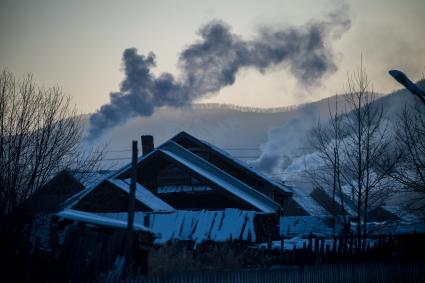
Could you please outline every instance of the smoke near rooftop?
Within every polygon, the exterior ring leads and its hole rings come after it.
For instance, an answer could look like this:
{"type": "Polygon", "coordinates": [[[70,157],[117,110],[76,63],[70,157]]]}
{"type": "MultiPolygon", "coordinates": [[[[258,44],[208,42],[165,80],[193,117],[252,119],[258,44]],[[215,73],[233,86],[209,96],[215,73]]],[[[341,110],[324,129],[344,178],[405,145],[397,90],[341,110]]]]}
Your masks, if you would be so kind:
{"type": "Polygon", "coordinates": [[[157,107],[183,107],[191,104],[194,100],[217,93],[224,87],[234,84],[239,70],[243,68],[255,68],[263,74],[272,67],[280,67],[288,69],[297,80],[300,86],[311,87],[318,85],[324,77],[335,72],[337,68],[335,56],[331,44],[350,28],[351,23],[348,17],[346,6],[328,15],[322,21],[312,21],[302,26],[281,28],[270,27],[261,29],[254,38],[247,40],[233,33],[230,26],[224,22],[216,20],[208,23],[199,30],[200,39],[183,50],[180,55],[178,65],[181,73],[178,78],[169,73],[163,73],[157,77],[150,71],[155,65],[156,58],[152,52],[147,55],[138,54],[136,48],[129,48],[125,50],[122,57],[125,77],[120,86],[120,91],[110,93],[110,102],[104,105],[90,117],[90,126],[86,135],[86,139],[93,139],[102,135],[106,130],[124,123],[132,117],[152,115],[157,107]]]}

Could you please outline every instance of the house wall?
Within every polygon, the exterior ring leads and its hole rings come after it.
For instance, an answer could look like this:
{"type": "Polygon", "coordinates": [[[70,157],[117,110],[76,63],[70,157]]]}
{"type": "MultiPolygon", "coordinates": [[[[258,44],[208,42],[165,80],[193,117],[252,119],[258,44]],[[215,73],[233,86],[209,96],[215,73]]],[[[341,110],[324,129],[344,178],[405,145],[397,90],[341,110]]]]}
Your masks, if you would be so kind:
{"type": "Polygon", "coordinates": [[[286,199],[283,205],[283,214],[281,215],[288,216],[309,216],[310,214],[306,211],[291,197],[286,199]]]}
{"type": "Polygon", "coordinates": [[[248,204],[227,194],[221,189],[215,187],[197,178],[173,164],[169,164],[159,171],[156,176],[156,186],[152,188],[154,194],[155,194],[176,209],[182,209],[199,210],[203,209],[210,210],[221,210],[225,208],[235,208],[247,210],[255,210],[255,208],[248,204]],[[175,187],[175,192],[169,189],[175,187]],[[167,193],[164,188],[169,188],[167,193]]]}
{"type": "Polygon", "coordinates": [[[34,215],[36,213],[46,213],[57,212],[63,209],[62,205],[68,198],[84,189],[84,186],[69,173],[66,171],[62,171],[34,193],[31,197],[24,201],[15,211],[16,212],[34,215]]]}

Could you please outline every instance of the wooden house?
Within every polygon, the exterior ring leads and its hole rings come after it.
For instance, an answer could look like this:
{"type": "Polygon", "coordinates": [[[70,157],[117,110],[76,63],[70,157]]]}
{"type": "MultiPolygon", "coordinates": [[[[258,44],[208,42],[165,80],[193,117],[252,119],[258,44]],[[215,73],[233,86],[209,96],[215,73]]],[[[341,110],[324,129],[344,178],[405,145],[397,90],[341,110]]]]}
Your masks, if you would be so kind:
{"type": "MultiPolygon", "coordinates": [[[[282,214],[292,194],[285,185],[277,183],[248,167],[218,148],[204,141],[198,139],[185,132],[182,132],[154,149],[151,135],[142,137],[143,155],[138,159],[137,168],[136,211],[140,211],[207,210],[211,211],[229,208],[254,211],[261,213],[282,214]]],[[[68,200],[67,207],[84,211],[99,212],[113,212],[126,211],[125,196],[129,189],[131,170],[131,164],[125,166],[101,182],[77,194],[68,200]]]]}
{"type": "MultiPolygon", "coordinates": [[[[344,215],[352,219],[356,214],[356,207],[351,198],[349,198],[344,192],[342,195],[342,201],[339,195],[335,196],[335,201],[332,200],[331,192],[329,192],[319,188],[315,188],[311,194],[311,197],[321,205],[325,209],[329,212],[330,215],[340,216],[344,215]]],[[[382,205],[374,208],[368,211],[368,217],[369,221],[374,222],[395,221],[399,219],[403,215],[397,215],[393,212],[386,205],[382,205]]]]}

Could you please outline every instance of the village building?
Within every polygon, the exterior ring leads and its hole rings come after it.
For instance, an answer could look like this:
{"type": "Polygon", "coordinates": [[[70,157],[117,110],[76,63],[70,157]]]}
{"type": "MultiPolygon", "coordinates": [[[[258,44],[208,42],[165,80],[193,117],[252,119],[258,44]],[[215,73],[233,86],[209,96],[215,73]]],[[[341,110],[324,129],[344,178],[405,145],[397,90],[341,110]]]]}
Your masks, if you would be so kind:
{"type": "MultiPolygon", "coordinates": [[[[345,215],[352,218],[354,213],[346,200],[343,212],[339,199],[333,205],[330,193],[316,188],[309,194],[268,177],[234,158],[224,151],[185,132],[182,132],[155,148],[152,136],[142,136],[142,154],[137,161],[137,174],[135,198],[135,224],[148,228],[159,235],[154,243],[159,244],[179,240],[190,240],[197,244],[209,240],[217,241],[236,240],[255,242],[264,242],[278,240],[282,237],[306,236],[312,233],[324,236],[331,236],[335,231],[332,220],[334,215],[345,215]],[[232,229],[226,228],[226,222],[233,223],[232,229]]],[[[65,171],[60,173],[23,204],[19,211],[25,212],[26,218],[34,220],[32,227],[44,243],[48,243],[47,232],[52,214],[70,220],[80,212],[87,216],[104,217],[113,221],[127,221],[128,203],[130,188],[131,163],[115,171],[89,172],[65,171]]],[[[370,219],[375,222],[394,221],[400,219],[390,208],[381,207],[371,213],[370,219]]],[[[76,222],[85,222],[80,217],[76,222]]],[[[341,232],[342,227],[337,227],[337,232],[341,232]]]]}
{"type": "MultiPolygon", "coordinates": [[[[333,216],[344,215],[349,219],[355,216],[351,203],[345,200],[344,211],[337,196],[334,204],[329,192],[316,188],[309,194],[268,177],[236,159],[217,147],[182,131],[156,148],[152,136],[142,136],[142,155],[138,157],[135,199],[135,224],[150,229],[156,235],[155,244],[162,244],[179,240],[193,241],[195,246],[204,241],[216,241],[239,240],[259,243],[278,240],[282,237],[307,236],[313,233],[327,238],[342,231],[341,223],[334,227],[333,216]]],[[[15,210],[14,222],[28,226],[33,238],[37,237],[42,246],[47,247],[52,215],[73,222],[87,222],[89,214],[96,219],[126,222],[130,188],[131,164],[127,164],[118,170],[94,172],[62,171],[15,210]],[[82,212],[84,217],[77,217],[82,212]]],[[[406,220],[393,208],[384,206],[378,208],[370,214],[370,219],[375,223],[396,223],[390,232],[395,233],[406,230],[407,224],[400,229],[402,223],[412,223],[412,217],[406,220]]],[[[387,229],[388,225],[377,225],[387,229]]]]}
{"type": "MultiPolygon", "coordinates": [[[[311,240],[312,235],[322,239],[331,239],[343,231],[342,223],[334,223],[335,216],[345,216],[352,219],[355,214],[351,203],[344,199],[344,210],[341,201],[337,196],[333,204],[331,193],[315,188],[310,194],[268,177],[236,159],[217,147],[185,132],[181,132],[155,148],[152,136],[142,136],[142,155],[138,157],[136,165],[136,182],[133,232],[135,236],[133,251],[140,272],[147,273],[150,257],[160,247],[184,245],[195,252],[204,245],[227,243],[248,245],[252,247],[283,250],[306,249],[306,238],[311,240]]],[[[28,234],[17,230],[16,235],[27,237],[33,246],[56,257],[65,276],[86,276],[93,270],[108,270],[123,271],[127,238],[129,199],[132,167],[130,163],[117,170],[93,172],[63,171],[49,181],[11,215],[16,228],[27,227],[28,234]],[[89,256],[88,266],[75,263],[87,261],[89,256]]],[[[415,231],[424,232],[423,225],[415,226],[417,219],[412,216],[405,218],[393,208],[384,206],[371,213],[370,231],[377,234],[401,234],[415,231]]]]}
{"type": "MultiPolygon", "coordinates": [[[[223,151],[208,143],[200,140],[186,133],[182,132],[156,148],[146,146],[147,140],[151,141],[151,136],[142,136],[142,147],[144,151],[137,163],[137,188],[138,211],[177,210],[222,210],[226,208],[234,208],[281,215],[292,194],[285,185],[273,181],[236,160],[223,151]],[[145,203],[162,203],[157,207],[150,207],[145,203]]],[[[131,172],[131,166],[127,165],[113,174],[109,178],[98,184],[87,189],[69,200],[69,206],[80,210],[96,212],[126,211],[127,207],[120,207],[119,202],[110,203],[104,201],[108,193],[115,194],[119,198],[120,192],[124,193],[128,189],[131,172]]]]}
{"type": "MultiPolygon", "coordinates": [[[[172,240],[193,240],[196,244],[206,240],[226,241],[230,239],[234,240],[265,241],[279,238],[279,217],[285,214],[285,207],[292,204],[290,187],[274,181],[233,158],[222,150],[185,132],[181,132],[158,147],[154,147],[152,136],[142,136],[142,156],[138,157],[135,202],[136,223],[152,228],[162,236],[155,243],[162,243],[172,240]]],[[[124,221],[128,210],[128,195],[130,187],[131,164],[125,166],[96,183],[77,193],[66,201],[64,205],[67,211],[81,211],[124,221]]]]}

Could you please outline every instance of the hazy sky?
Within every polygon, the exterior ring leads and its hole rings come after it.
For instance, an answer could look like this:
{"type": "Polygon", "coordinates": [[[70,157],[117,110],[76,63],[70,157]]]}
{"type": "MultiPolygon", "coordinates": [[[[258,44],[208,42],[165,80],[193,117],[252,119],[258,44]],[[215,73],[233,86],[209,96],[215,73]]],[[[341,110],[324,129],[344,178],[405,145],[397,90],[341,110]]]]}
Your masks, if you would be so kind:
{"type": "MultiPolygon", "coordinates": [[[[233,32],[249,40],[262,26],[276,26],[301,25],[315,19],[320,19],[332,10],[338,1],[320,0],[287,0],[237,1],[227,0],[207,1],[193,0],[157,1],[35,0],[0,0],[0,68],[6,68],[19,76],[27,72],[33,73],[38,82],[45,85],[60,84],[65,92],[71,95],[81,112],[92,112],[108,101],[110,92],[118,90],[122,79],[121,60],[123,50],[133,46],[146,55],[150,50],[156,54],[157,64],[154,73],[170,72],[178,76],[179,71],[176,65],[181,51],[199,38],[197,32],[201,26],[213,19],[223,20],[231,26],[233,32]]],[[[332,48],[337,55],[338,71],[324,79],[322,86],[311,89],[299,88],[292,74],[284,68],[272,70],[263,74],[247,68],[239,72],[235,84],[225,88],[218,94],[204,101],[226,103],[258,107],[277,107],[309,101],[332,95],[342,90],[347,74],[356,70],[360,64],[360,54],[363,54],[363,62],[376,91],[386,92],[400,87],[386,73],[391,68],[403,69],[412,79],[420,79],[425,71],[425,0],[358,0],[348,2],[352,26],[340,39],[333,42],[332,48]]]]}

